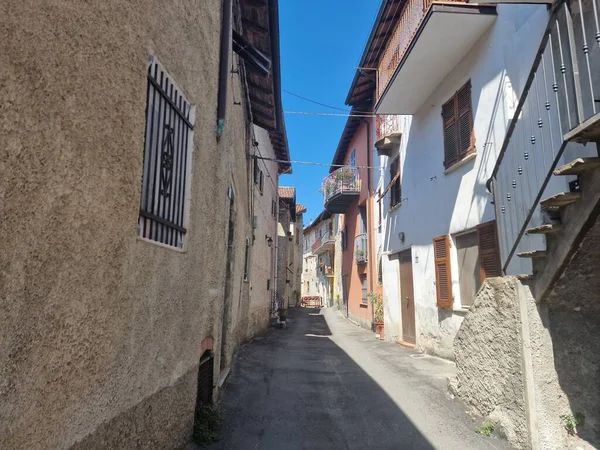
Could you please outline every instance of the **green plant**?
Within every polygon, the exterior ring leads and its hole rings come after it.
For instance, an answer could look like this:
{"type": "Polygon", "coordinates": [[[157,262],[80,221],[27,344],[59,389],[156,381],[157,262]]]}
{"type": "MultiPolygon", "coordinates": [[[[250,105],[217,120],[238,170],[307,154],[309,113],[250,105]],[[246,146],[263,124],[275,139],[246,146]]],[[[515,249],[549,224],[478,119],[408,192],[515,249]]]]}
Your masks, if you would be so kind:
{"type": "Polygon", "coordinates": [[[341,309],[342,302],[339,293],[335,295],[336,304],[338,309],[341,309]]]}
{"type": "Polygon", "coordinates": [[[486,420],[476,431],[476,433],[481,434],[487,436],[491,436],[491,435],[494,430],[494,423],[488,420],[486,420]]]}
{"type": "Polygon", "coordinates": [[[193,433],[193,439],[195,443],[201,446],[206,446],[217,440],[219,436],[219,432],[222,424],[222,417],[219,409],[213,405],[203,405],[197,408],[193,433]]]}
{"type": "Polygon", "coordinates": [[[335,172],[335,178],[336,182],[348,183],[353,181],[354,179],[354,174],[350,169],[342,168],[344,169],[340,169],[335,172]]]}
{"type": "Polygon", "coordinates": [[[578,426],[583,426],[585,419],[584,413],[577,412],[576,413],[572,413],[565,416],[565,423],[566,421],[565,427],[567,431],[570,435],[576,435],[578,426]]]}
{"type": "Polygon", "coordinates": [[[374,312],[374,321],[377,323],[383,323],[384,321],[383,300],[381,294],[373,292],[367,294],[368,301],[369,300],[373,306],[374,312]]]}

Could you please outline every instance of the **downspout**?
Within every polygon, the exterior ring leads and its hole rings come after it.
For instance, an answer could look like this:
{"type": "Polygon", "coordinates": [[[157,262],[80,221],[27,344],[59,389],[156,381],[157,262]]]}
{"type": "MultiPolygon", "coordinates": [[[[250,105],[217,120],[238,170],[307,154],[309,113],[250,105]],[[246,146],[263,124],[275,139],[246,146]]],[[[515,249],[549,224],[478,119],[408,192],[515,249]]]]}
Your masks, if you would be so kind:
{"type": "MultiPolygon", "coordinates": [[[[373,292],[373,250],[372,246],[373,236],[372,227],[368,224],[373,222],[372,212],[371,177],[371,121],[363,119],[363,121],[366,125],[367,129],[367,189],[368,196],[367,203],[367,238],[368,254],[370,254],[369,268],[369,292],[373,292]]],[[[372,329],[374,326],[374,309],[371,304],[371,313],[372,329]]]]}
{"type": "Polygon", "coordinates": [[[223,0],[222,25],[221,29],[220,44],[219,82],[218,91],[217,118],[217,139],[223,135],[225,125],[227,99],[229,68],[230,64],[232,29],[232,14],[233,0],[223,0]]]}

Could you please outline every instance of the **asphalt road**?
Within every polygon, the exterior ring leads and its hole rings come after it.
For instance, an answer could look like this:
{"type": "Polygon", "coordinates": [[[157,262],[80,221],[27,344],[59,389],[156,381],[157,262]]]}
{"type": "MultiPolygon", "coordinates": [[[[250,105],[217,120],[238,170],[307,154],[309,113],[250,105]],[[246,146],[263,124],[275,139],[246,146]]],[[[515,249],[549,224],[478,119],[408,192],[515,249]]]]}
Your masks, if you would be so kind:
{"type": "Polygon", "coordinates": [[[446,378],[454,374],[454,364],[441,359],[420,354],[395,344],[376,340],[373,333],[355,326],[333,309],[316,310],[298,309],[291,310],[287,329],[274,329],[240,349],[223,393],[221,403],[224,419],[221,440],[208,448],[213,449],[434,449],[510,449],[505,441],[476,434],[475,429],[481,424],[469,417],[458,400],[450,400],[446,394],[446,378]]]}

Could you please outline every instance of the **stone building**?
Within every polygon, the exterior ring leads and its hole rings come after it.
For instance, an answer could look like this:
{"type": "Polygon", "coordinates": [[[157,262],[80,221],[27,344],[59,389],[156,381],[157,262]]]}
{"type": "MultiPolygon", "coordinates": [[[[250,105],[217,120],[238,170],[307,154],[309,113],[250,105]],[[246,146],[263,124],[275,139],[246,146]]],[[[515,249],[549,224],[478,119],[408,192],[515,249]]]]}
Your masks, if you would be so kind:
{"type": "Polygon", "coordinates": [[[102,3],[70,2],[8,2],[2,9],[0,67],[3,113],[0,117],[0,198],[0,305],[1,378],[0,449],[83,448],[180,448],[191,438],[196,405],[211,401],[239,343],[267,325],[268,285],[276,270],[272,259],[261,268],[256,262],[270,253],[266,236],[275,236],[277,219],[269,208],[279,186],[264,188],[269,199],[250,182],[256,165],[274,182],[290,165],[259,160],[263,156],[289,161],[280,94],[277,0],[183,1],[169,5],[111,0],[102,3]],[[267,61],[255,60],[245,49],[255,47],[267,61]]]}
{"type": "Polygon", "coordinates": [[[334,219],[329,211],[323,210],[311,224],[304,229],[304,240],[302,282],[302,297],[320,297],[322,305],[333,306],[334,298],[335,246],[334,219]]]}

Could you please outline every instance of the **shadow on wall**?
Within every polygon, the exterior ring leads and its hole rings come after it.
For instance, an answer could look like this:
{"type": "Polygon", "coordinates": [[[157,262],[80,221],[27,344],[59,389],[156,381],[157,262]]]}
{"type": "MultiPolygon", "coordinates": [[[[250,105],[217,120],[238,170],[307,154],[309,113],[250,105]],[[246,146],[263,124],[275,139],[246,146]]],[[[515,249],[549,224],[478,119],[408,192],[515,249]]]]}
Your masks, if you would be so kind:
{"type": "Polygon", "coordinates": [[[329,338],[331,331],[318,309],[303,309],[289,310],[289,318],[295,323],[292,327],[281,330],[273,330],[262,339],[242,349],[227,387],[227,395],[223,397],[224,420],[223,439],[209,449],[248,448],[279,449],[331,449],[346,448],[367,449],[400,448],[429,450],[434,448],[384,390],[329,338]],[[281,333],[291,333],[290,339],[282,339],[281,333]]]}
{"type": "MultiPolygon", "coordinates": [[[[600,448],[600,275],[600,220],[598,216],[593,227],[587,234],[578,251],[570,262],[548,299],[549,313],[549,329],[552,341],[554,356],[554,363],[561,389],[567,397],[571,411],[566,413],[572,417],[562,417],[562,422],[568,430],[568,422],[575,418],[577,435],[596,448],[600,448]]],[[[600,210],[600,204],[595,209],[600,210]]]]}

